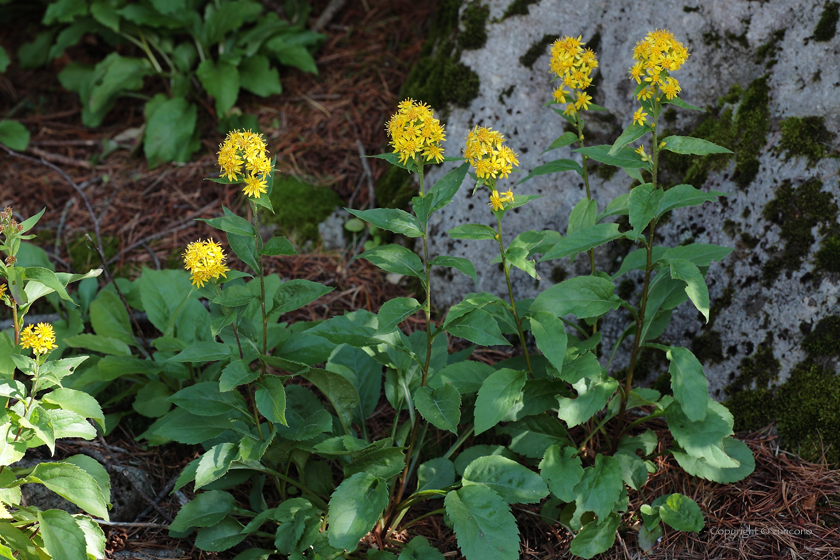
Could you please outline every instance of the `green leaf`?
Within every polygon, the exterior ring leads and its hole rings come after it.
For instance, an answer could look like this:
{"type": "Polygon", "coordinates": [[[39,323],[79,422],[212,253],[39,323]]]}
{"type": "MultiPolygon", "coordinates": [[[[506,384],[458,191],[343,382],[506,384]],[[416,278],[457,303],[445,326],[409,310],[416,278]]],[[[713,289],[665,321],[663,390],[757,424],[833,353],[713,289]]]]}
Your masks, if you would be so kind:
{"type": "Polygon", "coordinates": [[[62,388],[58,388],[47,394],[43,397],[43,401],[49,403],[54,404],[62,408],[76,413],[85,418],[91,418],[97,421],[97,422],[104,431],[104,415],[100,406],[96,399],[87,393],[71,389],[62,388]]]}
{"type": "Polygon", "coordinates": [[[281,256],[296,255],[298,254],[296,250],[288,239],[284,237],[273,237],[267,241],[260,253],[266,256],[281,256]]]}
{"type": "Polygon", "coordinates": [[[251,415],[240,394],[232,392],[220,392],[219,382],[207,382],[200,382],[182,389],[167,399],[171,402],[195,415],[206,417],[231,414],[235,410],[239,410],[246,415],[251,415]]]}
{"type": "Polygon", "coordinates": [[[224,415],[208,417],[195,415],[182,408],[177,408],[156,422],[150,429],[152,434],[185,444],[192,445],[198,444],[217,437],[231,428],[231,419],[224,415]]]}
{"type": "Polygon", "coordinates": [[[87,558],[85,535],[73,517],[67,512],[55,509],[44,511],[38,511],[37,516],[39,524],[39,531],[44,543],[44,548],[53,560],[78,560],[87,558]]]}
{"type": "Polygon", "coordinates": [[[670,188],[665,191],[659,203],[659,208],[656,217],[658,218],[667,212],[677,208],[698,206],[710,201],[714,201],[718,196],[727,196],[727,193],[712,190],[707,193],[699,190],[690,185],[682,184],[670,188]]]}
{"type": "Polygon", "coordinates": [[[234,356],[230,348],[225,344],[208,341],[194,343],[167,361],[171,362],[184,363],[189,363],[217,361],[229,359],[234,356]]]}
{"type": "MultiPolygon", "coordinates": [[[[226,237],[231,248],[238,258],[248,265],[255,274],[259,272],[259,263],[260,257],[258,253],[252,236],[239,235],[232,233],[227,233],[226,237]]],[[[202,221],[198,219],[196,221],[202,221]]]]}
{"type": "Polygon", "coordinates": [[[672,402],[666,410],[666,416],[669,427],[677,442],[685,451],[689,455],[696,458],[703,458],[708,465],[717,468],[732,468],[739,467],[740,463],[726,454],[723,447],[723,439],[733,434],[732,428],[734,420],[730,412],[722,405],[708,398],[706,416],[704,420],[692,422],[685,414],[677,401],[672,402]]]}
{"type": "Polygon", "coordinates": [[[432,379],[429,383],[435,386],[441,385],[445,383],[451,383],[458,391],[462,395],[478,392],[486,378],[496,371],[493,367],[483,363],[474,361],[464,361],[451,364],[440,370],[432,379]]]}
{"type": "Polygon", "coordinates": [[[27,149],[30,138],[30,133],[23,125],[16,121],[8,120],[0,120],[0,143],[16,151],[23,151],[27,149]]]}
{"type": "Polygon", "coordinates": [[[610,281],[598,276],[579,276],[562,282],[551,287],[544,291],[535,299],[530,308],[531,313],[542,311],[561,317],[571,313],[580,318],[598,317],[619,307],[621,300],[614,293],[615,285],[610,281]]]}
{"type": "Polygon", "coordinates": [[[110,478],[105,468],[96,460],[86,455],[77,454],[66,458],[61,462],[72,464],[80,468],[94,478],[103,496],[110,500],[111,494],[111,487],[110,478]]]}
{"type": "Polygon", "coordinates": [[[379,478],[386,480],[402,472],[405,466],[405,455],[402,449],[391,447],[382,449],[373,449],[369,451],[360,453],[350,464],[344,467],[344,473],[346,479],[357,473],[364,472],[379,478]]]}
{"type": "Polygon", "coordinates": [[[450,431],[457,434],[457,426],[460,421],[461,409],[461,398],[459,392],[450,384],[446,384],[433,390],[426,386],[420,387],[414,395],[415,405],[420,414],[429,422],[440,429],[450,431]]]}
{"type": "Polygon", "coordinates": [[[119,340],[91,334],[81,334],[65,338],[64,342],[68,347],[75,348],[82,348],[105,354],[121,356],[131,356],[131,351],[127,344],[119,340]]]}
{"type": "Polygon", "coordinates": [[[74,301],[66,291],[65,286],[57,277],[54,272],[46,268],[34,267],[27,267],[24,272],[26,279],[40,283],[54,291],[58,294],[60,298],[71,303],[72,305],[76,305],[74,301]]]}
{"type": "Polygon", "coordinates": [[[448,323],[443,329],[454,336],[462,338],[479,345],[487,346],[500,345],[510,346],[510,343],[503,337],[498,324],[488,312],[483,309],[474,309],[474,310],[448,323]]]}
{"type": "MultiPolygon", "coordinates": [[[[621,268],[611,277],[613,281],[631,271],[639,269],[644,270],[647,264],[647,250],[644,248],[633,251],[627,254],[622,261],[621,268]]],[[[669,249],[663,247],[655,246],[652,251],[651,258],[651,263],[653,264],[659,261],[669,249]]],[[[685,247],[690,247],[694,244],[687,246],[685,247]]]]}
{"type": "Polygon", "coordinates": [[[569,446],[561,447],[557,445],[552,445],[546,451],[544,456],[539,465],[541,477],[548,485],[552,494],[562,501],[568,503],[575,501],[576,497],[574,489],[581,479],[584,472],[580,459],[575,448],[569,446]]]}
{"type": "Polygon", "coordinates": [[[597,213],[597,201],[584,198],[575,205],[569,217],[567,229],[567,236],[584,228],[589,227],[595,224],[597,213]]]}
{"type": "Polygon", "coordinates": [[[301,279],[295,279],[284,282],[276,291],[274,297],[274,305],[269,314],[273,314],[277,313],[282,314],[299,309],[315,300],[332,291],[334,288],[325,286],[319,283],[301,279]]]}
{"type": "Polygon", "coordinates": [[[671,386],[675,397],[680,403],[683,411],[688,419],[693,422],[705,420],[709,397],[707,380],[703,371],[703,366],[689,349],[681,347],[672,347],[667,350],[666,356],[670,362],[669,372],[671,376],[671,386]]]}
{"type": "Polygon", "coordinates": [[[481,434],[496,425],[502,419],[521,397],[527,376],[525,372],[518,372],[511,369],[503,368],[487,377],[478,392],[475,409],[475,435],[481,434]]]}
{"type": "Polygon", "coordinates": [[[259,372],[250,370],[247,363],[243,360],[232,360],[222,371],[219,383],[219,390],[223,392],[231,391],[237,386],[250,383],[259,377],[259,372]]]}
{"type": "Polygon", "coordinates": [[[577,141],[578,141],[578,135],[570,131],[566,132],[554,141],[543,151],[541,155],[549,151],[567,146],[577,141]]]}
{"type": "Polygon", "coordinates": [[[83,469],[70,463],[41,463],[35,467],[31,474],[24,479],[27,482],[39,482],[55,493],[73,503],[82,509],[95,516],[108,520],[109,516],[107,506],[107,501],[95,479],[83,469]]]}
{"type": "MultiPolygon", "coordinates": [[[[553,416],[538,414],[531,416],[526,416],[515,422],[497,428],[497,433],[511,436],[511,441],[508,447],[514,452],[527,457],[536,459],[544,456],[546,449],[552,445],[565,445],[569,443],[568,434],[559,419],[553,416]]],[[[529,386],[540,379],[526,382],[523,400],[527,397],[529,386]]],[[[556,404],[556,391],[551,397],[556,404]]]]}
{"type": "Polygon", "coordinates": [[[540,262],[561,258],[575,254],[585,252],[591,249],[623,236],[625,234],[618,232],[619,224],[611,223],[602,223],[586,227],[573,233],[560,241],[544,254],[540,262]]]}
{"type": "Polygon", "coordinates": [[[648,225],[657,215],[660,201],[663,196],[663,191],[654,187],[650,182],[636,186],[631,190],[628,203],[629,209],[629,218],[630,224],[633,229],[631,238],[636,241],[648,225]]]}
{"type": "Polygon", "coordinates": [[[588,420],[604,407],[615,392],[618,387],[618,382],[613,378],[607,378],[600,380],[595,380],[588,378],[581,379],[573,385],[579,395],[574,399],[558,397],[559,409],[558,415],[570,428],[579,425],[588,420]]]}
{"type": "Polygon", "coordinates": [[[215,108],[219,118],[225,116],[235,103],[237,99],[240,85],[239,73],[236,67],[229,63],[221,60],[217,64],[209,58],[200,63],[196,71],[196,75],[207,93],[215,98],[215,108]]]}
{"type": "Polygon", "coordinates": [[[138,392],[132,406],[134,410],[144,416],[151,418],[157,418],[162,416],[170,411],[172,404],[166,399],[172,395],[171,391],[167,385],[160,381],[152,381],[145,384],[138,392]]]}
{"type": "Polygon", "coordinates": [[[598,554],[605,552],[611,548],[614,542],[616,533],[621,521],[620,515],[614,513],[609,515],[606,519],[599,519],[598,523],[591,521],[583,527],[581,531],[574,538],[570,546],[570,552],[576,556],[588,559],[593,557],[598,554]]]}
{"type": "Polygon", "coordinates": [[[394,244],[386,245],[367,250],[357,257],[367,260],[385,271],[419,278],[424,281],[425,275],[423,264],[419,257],[415,253],[404,247],[394,244]]]}
{"type": "Polygon", "coordinates": [[[443,554],[435,548],[431,546],[426,538],[418,536],[412,539],[402,550],[397,560],[445,560],[443,554]]]}
{"type": "Polygon", "coordinates": [[[469,167],[469,163],[464,163],[446,174],[434,184],[427,194],[425,198],[430,201],[427,215],[444,207],[450,202],[461,186],[466,176],[469,167]]]}
{"type": "Polygon", "coordinates": [[[475,268],[471,261],[463,257],[443,256],[438,256],[430,262],[430,266],[442,266],[455,268],[461,272],[469,276],[477,285],[477,280],[475,268]]]}
{"type": "Polygon", "coordinates": [[[225,307],[230,308],[238,307],[246,305],[256,298],[246,286],[242,285],[229,285],[218,295],[211,300],[212,303],[225,307]]]}
{"type": "Polygon", "coordinates": [[[232,462],[236,460],[238,455],[238,448],[237,444],[227,442],[216,445],[201,456],[197,467],[195,477],[195,488],[198,489],[205,486],[227,474],[232,462]]]}
{"type": "Polygon", "coordinates": [[[123,57],[113,52],[95,66],[89,79],[85,80],[80,91],[80,95],[82,102],[82,120],[85,125],[91,127],[99,126],[114,104],[117,97],[127,91],[134,91],[142,89],[144,77],[152,72],[151,64],[146,59],[123,57]]]}
{"type": "Polygon", "coordinates": [[[508,503],[536,503],[548,495],[548,490],[545,484],[538,474],[514,461],[498,455],[492,455],[475,459],[467,467],[463,476],[464,487],[475,484],[486,486],[497,493],[508,503]]]}
{"type": "Polygon", "coordinates": [[[650,530],[643,524],[639,529],[637,539],[639,545],[643,552],[649,552],[656,545],[663,534],[662,527],[658,524],[654,529],[650,530]]]}
{"type": "Polygon", "coordinates": [[[351,551],[356,549],[361,538],[365,536],[372,528],[388,503],[388,488],[385,481],[367,473],[360,472],[343,481],[331,496],[329,507],[329,519],[328,538],[331,546],[351,551]]]}
{"type": "Polygon", "coordinates": [[[417,171],[413,161],[410,160],[406,163],[401,163],[399,153],[391,152],[393,153],[386,153],[368,156],[368,157],[385,160],[390,164],[397,167],[413,172],[417,171]]]}
{"type": "Polygon", "coordinates": [[[144,360],[129,356],[106,356],[99,361],[98,366],[100,378],[104,381],[110,381],[118,378],[124,375],[138,374],[153,375],[157,375],[162,369],[161,365],[151,360],[144,360]]]}
{"type": "Polygon", "coordinates": [[[520,180],[517,184],[518,185],[527,181],[534,177],[559,172],[574,171],[581,175],[583,172],[580,164],[573,160],[567,159],[560,159],[541,165],[533,169],[524,179],[520,180]]]}
{"type": "Polygon", "coordinates": [[[538,311],[530,317],[531,330],[536,340],[536,344],[538,348],[554,367],[558,373],[562,372],[567,346],[568,338],[565,332],[565,326],[562,321],[552,314],[544,311],[538,311]]]}
{"type": "Polygon", "coordinates": [[[594,466],[585,468],[581,480],[574,488],[576,495],[576,515],[589,511],[594,512],[598,519],[603,519],[608,516],[617,502],[623,488],[622,474],[619,462],[613,456],[597,455],[594,466]]]}
{"type": "Polygon", "coordinates": [[[609,156],[616,156],[622,148],[644,136],[647,132],[651,130],[650,126],[633,123],[625,129],[622,133],[616,140],[610,149],[608,153],[609,156]]]}
{"type": "Polygon", "coordinates": [[[353,414],[360,401],[359,395],[352,383],[339,374],[325,370],[312,368],[301,373],[301,376],[309,381],[319,389],[330,402],[338,415],[348,434],[353,420],[353,414]]]}
{"type": "Polygon", "coordinates": [[[448,493],[445,499],[446,512],[453,524],[459,547],[467,560],[516,560],[519,556],[519,542],[517,525],[508,505],[496,492],[482,485],[471,485],[448,493]]]}
{"type": "MultiPolygon", "coordinates": [[[[721,261],[733,251],[733,248],[719,246],[711,244],[707,244],[691,243],[691,244],[666,249],[654,262],[660,260],[660,258],[669,259],[684,259],[689,261],[698,267],[708,267],[712,261],[721,261]]],[[[653,248],[656,250],[665,248],[653,248]]]]}
{"type": "Polygon", "coordinates": [[[614,456],[619,463],[621,467],[623,481],[631,488],[638,491],[647,482],[648,472],[645,463],[633,452],[618,451],[614,456]]]}
{"type": "Polygon", "coordinates": [[[193,142],[197,116],[197,107],[182,97],[177,97],[169,99],[163,98],[158,102],[154,99],[146,104],[146,126],[144,136],[144,153],[151,168],[161,163],[173,161],[180,162],[187,162],[192,154],[198,147],[197,142],[193,142]]]}
{"type": "Polygon", "coordinates": [[[689,475],[724,484],[730,484],[744,479],[755,470],[755,462],[752,452],[749,447],[739,440],[727,436],[723,438],[723,449],[726,454],[740,463],[739,467],[729,468],[722,468],[710,465],[704,457],[696,458],[675,449],[670,452],[680,465],[689,475]]]}
{"type": "Polygon", "coordinates": [[[679,154],[702,155],[717,154],[732,154],[733,152],[706,140],[699,138],[676,136],[670,136],[661,141],[665,144],[661,149],[667,150],[679,154]]]}
{"type": "Polygon", "coordinates": [[[707,286],[703,275],[695,264],[690,261],[683,259],[663,259],[661,262],[663,266],[670,265],[671,278],[685,282],[685,291],[689,298],[698,310],[705,318],[708,324],[709,318],[710,297],[707,286]]]}
{"type": "Polygon", "coordinates": [[[572,151],[585,155],[594,160],[599,162],[627,169],[648,169],[649,165],[641,159],[640,155],[628,147],[624,147],[615,154],[609,154],[613,146],[607,145],[600,145],[589,147],[579,148],[572,151]]]}
{"type": "Polygon", "coordinates": [[[241,523],[230,517],[211,527],[203,527],[196,533],[195,546],[201,550],[212,552],[223,551],[235,546],[247,537],[247,534],[242,531],[244,527],[241,523]]]}
{"type": "Polygon", "coordinates": [[[417,493],[425,490],[442,489],[455,483],[456,473],[454,463],[449,459],[442,457],[438,457],[425,462],[418,467],[418,482],[417,493]]]}
{"type": "Polygon", "coordinates": [[[605,210],[596,217],[596,223],[600,223],[606,217],[614,215],[629,215],[629,197],[630,193],[625,193],[616,197],[616,198],[609,202],[605,210]]]}
{"type": "Polygon", "coordinates": [[[395,330],[400,322],[415,314],[422,307],[416,299],[401,297],[388,300],[380,309],[378,316],[378,323],[377,334],[387,334],[395,330]]]}
{"type": "Polygon", "coordinates": [[[129,345],[136,345],[137,343],[132,330],[128,313],[120,298],[115,293],[108,290],[101,290],[90,306],[90,319],[95,334],[119,340],[129,345]]]}
{"type": "Polygon", "coordinates": [[[422,226],[415,217],[402,210],[386,208],[379,208],[367,210],[357,210],[344,208],[351,214],[381,229],[404,235],[413,238],[419,237],[423,235],[422,226]]]}
{"type": "Polygon", "coordinates": [[[256,390],[255,399],[257,407],[261,414],[266,417],[269,421],[282,424],[287,425],[285,415],[286,401],[286,397],[282,380],[273,376],[265,376],[256,390]]]}
{"type": "Polygon", "coordinates": [[[687,103],[678,97],[675,97],[669,100],[667,99],[662,100],[663,103],[669,103],[681,108],[703,112],[705,112],[705,110],[699,107],[694,106],[687,103]]]}
{"type": "Polygon", "coordinates": [[[236,506],[235,499],[227,492],[214,490],[199,494],[192,500],[181,508],[169,528],[171,532],[183,532],[193,527],[207,527],[215,525],[224,519],[236,506]]]}
{"type": "Polygon", "coordinates": [[[452,229],[447,232],[448,236],[453,239],[494,240],[497,233],[493,228],[482,224],[463,224],[452,229]]]}
{"type": "Polygon", "coordinates": [[[106,538],[104,532],[97,523],[87,516],[80,515],[73,516],[76,523],[82,531],[85,537],[86,545],[86,551],[89,558],[97,559],[105,558],[105,552],[106,538]]]}
{"type": "Polygon", "coordinates": [[[253,237],[255,234],[254,226],[248,221],[241,217],[234,214],[228,210],[224,216],[210,219],[197,219],[197,221],[202,221],[215,228],[227,233],[250,238],[249,243],[253,245],[253,237]]]}
{"type": "Polygon", "coordinates": [[[10,63],[10,59],[5,49],[0,45],[0,73],[4,73],[8,67],[10,63]]]}
{"type": "Polygon", "coordinates": [[[267,97],[271,95],[278,95],[283,92],[277,68],[270,68],[270,64],[268,58],[262,55],[255,55],[250,57],[246,57],[238,66],[240,82],[242,88],[262,97],[267,97]]]}
{"type": "Polygon", "coordinates": [[[697,503],[687,496],[678,493],[674,493],[669,496],[663,505],[660,506],[660,516],[663,521],[674,529],[681,531],[689,531],[698,533],[705,526],[703,515],[697,503]]]}

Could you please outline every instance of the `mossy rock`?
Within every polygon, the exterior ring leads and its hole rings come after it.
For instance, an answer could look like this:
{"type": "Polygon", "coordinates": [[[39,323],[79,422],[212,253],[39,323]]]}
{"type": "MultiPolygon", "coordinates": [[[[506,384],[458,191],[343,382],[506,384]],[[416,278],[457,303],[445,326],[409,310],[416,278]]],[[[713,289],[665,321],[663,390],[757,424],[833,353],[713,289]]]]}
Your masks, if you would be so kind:
{"type": "Polygon", "coordinates": [[[329,187],[316,185],[291,175],[279,175],[275,175],[270,199],[275,212],[273,216],[266,212],[262,216],[270,216],[263,219],[268,223],[277,225],[280,232],[298,243],[309,241],[317,242],[319,240],[318,225],[328,217],[342,202],[340,197],[329,187]]]}

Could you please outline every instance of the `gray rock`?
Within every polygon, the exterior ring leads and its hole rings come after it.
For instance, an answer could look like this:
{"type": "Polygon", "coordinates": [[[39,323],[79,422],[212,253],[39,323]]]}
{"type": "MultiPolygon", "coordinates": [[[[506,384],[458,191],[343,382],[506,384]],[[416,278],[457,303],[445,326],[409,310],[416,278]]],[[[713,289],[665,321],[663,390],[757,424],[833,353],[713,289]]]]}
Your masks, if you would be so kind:
{"type": "MultiPolygon", "coordinates": [[[[691,56],[676,76],[682,87],[682,99],[695,106],[715,106],[735,83],[745,88],[755,79],[768,74],[770,126],[755,179],[743,189],[734,182],[735,160],[724,169],[713,170],[698,188],[732,193],[725,202],[674,211],[669,221],[657,229],[662,245],[675,246],[688,239],[735,248],[724,263],[712,263],[707,279],[713,304],[728,290],[732,301],[721,310],[712,328],[720,340],[721,355],[705,362],[712,396],[720,399],[742,360],[773,332],[772,354],[782,363],[778,382],[784,381],[793,367],[805,358],[799,324],[813,324],[836,311],[839,291],[837,274],[817,273],[814,256],[823,238],[820,228],[813,227],[815,240],[800,264],[782,272],[776,280],[762,284],[762,266],[780,253],[784,245],[779,225],[762,217],[763,207],[777,195],[781,184],[788,179],[796,189],[811,178],[823,181],[822,190],[838,199],[837,159],[811,160],[779,153],[779,120],[789,117],[820,116],[829,131],[837,131],[840,124],[840,34],[826,42],[815,42],[812,36],[823,7],[823,0],[792,2],[709,1],[699,2],[591,1],[543,0],[530,6],[528,16],[514,16],[487,25],[488,41],[482,49],[462,52],[461,61],[480,75],[481,94],[465,109],[451,108],[447,121],[447,155],[459,153],[469,129],[476,125],[489,126],[504,133],[510,146],[520,154],[520,169],[527,171],[556,158],[580,159],[568,147],[541,155],[542,150],[563,133],[563,120],[542,105],[550,98],[549,54],[542,54],[530,69],[518,59],[546,34],[581,36],[588,42],[597,34],[601,79],[594,102],[611,109],[610,115],[587,113],[588,145],[611,143],[629,123],[636,106],[628,73],[634,44],[655,28],[667,27],[688,47],[691,56]],[[760,47],[775,43],[775,48],[764,48],[764,61],[756,54],[760,47]],[[757,240],[753,249],[739,239],[757,240]]],[[[497,254],[492,242],[450,240],[444,232],[465,222],[495,224],[487,205],[486,189],[470,198],[471,188],[465,185],[449,206],[432,218],[432,255],[446,254],[471,258],[478,272],[478,286],[458,272],[432,284],[436,306],[452,305],[468,292],[487,291],[506,297],[505,279],[499,267],[489,263],[497,254]]],[[[543,194],[543,198],[505,216],[505,242],[526,229],[552,229],[565,233],[570,209],[585,196],[583,181],[571,172],[539,177],[514,188],[515,178],[499,183],[505,191],[508,185],[518,194],[543,194]]],[[[566,259],[536,265],[543,280],[537,283],[519,271],[513,272],[516,298],[535,297],[564,271],[570,275],[589,274],[586,258],[572,264],[566,259]]],[[[688,302],[677,309],[662,340],[690,347],[693,339],[705,332],[696,310],[688,302]]],[[[592,191],[601,211],[612,198],[627,191],[632,179],[620,171],[610,177],[591,176],[592,191]]],[[[614,272],[623,254],[616,246],[596,249],[598,269],[614,272]]],[[[705,115],[679,109],[675,120],[667,127],[688,134],[705,115]]],[[[607,349],[626,325],[627,319],[614,314],[602,327],[607,349]]],[[[490,0],[490,21],[501,17],[511,0],[490,0]]],[[[428,174],[433,181],[456,165],[450,162],[428,174]]],[[[618,364],[627,363],[629,346],[626,342],[617,356],[618,364]]],[[[838,148],[836,135],[829,150],[838,148]]]]}

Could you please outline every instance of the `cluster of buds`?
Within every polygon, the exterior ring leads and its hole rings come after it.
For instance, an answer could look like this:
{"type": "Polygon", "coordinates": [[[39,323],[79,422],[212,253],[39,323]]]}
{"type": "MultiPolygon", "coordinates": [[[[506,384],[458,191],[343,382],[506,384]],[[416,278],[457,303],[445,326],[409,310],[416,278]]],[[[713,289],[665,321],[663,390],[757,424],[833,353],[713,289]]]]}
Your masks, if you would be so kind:
{"type": "Polygon", "coordinates": [[[0,211],[0,231],[2,231],[7,238],[13,233],[23,232],[23,226],[16,221],[13,217],[13,212],[10,207],[6,207],[4,210],[0,211]]]}
{"type": "Polygon", "coordinates": [[[248,131],[231,131],[227,136],[218,153],[218,163],[221,169],[221,176],[232,182],[244,182],[243,192],[250,198],[260,198],[260,195],[267,192],[267,180],[272,171],[271,163],[267,155],[267,150],[265,142],[261,135],[248,131]]]}
{"type": "Polygon", "coordinates": [[[209,239],[205,241],[198,240],[189,244],[184,254],[185,269],[190,271],[192,284],[201,288],[206,282],[226,276],[226,272],[230,270],[225,264],[226,257],[221,247],[214,241],[209,239]]]}
{"type": "Polygon", "coordinates": [[[386,128],[394,153],[399,154],[399,161],[404,164],[417,158],[421,155],[426,159],[425,163],[434,162],[439,163],[444,160],[443,150],[439,143],[445,140],[444,128],[434,116],[432,110],[424,103],[407,99],[399,103],[398,110],[387,123],[386,128]]]}
{"type": "Polygon", "coordinates": [[[554,42],[551,48],[550,73],[563,80],[563,84],[555,89],[553,93],[554,100],[558,103],[568,103],[564,111],[566,115],[572,115],[582,110],[587,110],[593,98],[583,91],[591,85],[593,70],[599,66],[595,53],[590,49],[583,49],[581,37],[575,38],[567,36],[554,42]],[[569,92],[564,88],[569,88],[569,92]]]}
{"type": "MultiPolygon", "coordinates": [[[[682,43],[676,40],[675,36],[670,32],[665,30],[657,30],[648,33],[642,41],[638,42],[634,49],[633,58],[637,61],[629,70],[632,79],[638,84],[646,83],[636,95],[639,100],[659,99],[662,94],[670,101],[679,94],[681,89],[678,81],[669,74],[678,70],[685,62],[689,55],[688,51],[682,43]]],[[[640,109],[634,115],[634,123],[645,124],[647,114],[640,109]]]]}

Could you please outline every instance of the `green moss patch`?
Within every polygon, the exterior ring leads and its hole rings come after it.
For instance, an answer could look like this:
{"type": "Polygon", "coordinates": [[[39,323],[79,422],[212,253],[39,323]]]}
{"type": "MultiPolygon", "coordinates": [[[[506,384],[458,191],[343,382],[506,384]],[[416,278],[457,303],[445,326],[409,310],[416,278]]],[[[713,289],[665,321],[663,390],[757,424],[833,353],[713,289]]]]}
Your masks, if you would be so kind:
{"type": "Polygon", "coordinates": [[[770,68],[775,65],[777,61],[776,56],[780,49],[779,44],[783,39],[786,31],[785,28],[772,33],[770,39],[756,50],[755,58],[757,63],[764,63],[766,68],[770,68]]]}
{"type": "Polygon", "coordinates": [[[803,340],[802,347],[809,355],[823,357],[836,356],[840,356],[840,316],[835,315],[823,318],[803,340]]]}
{"type": "Polygon", "coordinates": [[[275,211],[274,216],[266,221],[277,225],[283,234],[290,237],[298,243],[319,240],[318,225],[328,217],[341,203],[340,197],[328,187],[313,185],[291,175],[276,175],[270,198],[275,211]]]}
{"type": "Polygon", "coordinates": [[[531,70],[537,59],[544,54],[549,46],[559,39],[559,35],[549,34],[545,34],[542,38],[531,45],[524,55],[519,58],[520,63],[531,70]]]}
{"type": "Polygon", "coordinates": [[[840,20],[840,3],[830,1],[825,3],[823,10],[814,32],[814,37],[815,41],[822,42],[830,41],[835,36],[838,20],[840,20]]]}
{"type": "Polygon", "coordinates": [[[774,336],[773,332],[768,332],[764,341],[759,344],[754,354],[743,358],[739,367],[740,373],[734,381],[725,390],[727,394],[733,394],[750,388],[754,383],[757,388],[765,388],[778,378],[781,368],[779,360],[773,355],[773,344],[774,336]]]}
{"type": "Polygon", "coordinates": [[[820,247],[815,256],[816,268],[823,271],[836,273],[840,273],[840,236],[834,235],[824,239],[820,247]]]}
{"type": "Polygon", "coordinates": [[[514,0],[506,9],[501,19],[503,20],[516,15],[528,15],[530,5],[539,3],[540,0],[514,0]]]}
{"type": "Polygon", "coordinates": [[[826,157],[828,144],[834,138],[834,134],[827,130],[823,117],[808,116],[803,118],[793,117],[784,119],[781,123],[781,140],[779,146],[779,150],[786,153],[788,158],[792,156],[798,156],[807,157],[810,164],[814,164],[818,159],[826,157]]]}
{"type": "Polygon", "coordinates": [[[820,235],[826,235],[840,233],[840,227],[837,223],[838,207],[831,193],[821,191],[822,183],[816,179],[811,179],[794,189],[790,181],[783,182],[777,190],[775,198],[768,203],[763,210],[763,217],[781,228],[780,236],[784,242],[784,246],[780,254],[767,260],[762,267],[762,282],[766,285],[770,285],[776,280],[783,270],[795,270],[800,267],[804,259],[809,253],[815,239],[812,229],[818,225],[820,235]]]}
{"type": "Polygon", "coordinates": [[[704,364],[713,363],[717,364],[722,362],[724,359],[722,339],[720,333],[713,328],[716,320],[722,310],[731,306],[734,294],[734,289],[730,283],[718,299],[711,304],[709,322],[705,325],[702,333],[694,338],[691,343],[691,352],[704,364]]]}
{"type": "Polygon", "coordinates": [[[464,24],[464,30],[458,35],[458,45],[465,50],[476,50],[482,48],[486,43],[488,36],[486,26],[490,12],[489,7],[473,2],[464,11],[461,19],[464,24]]]}

